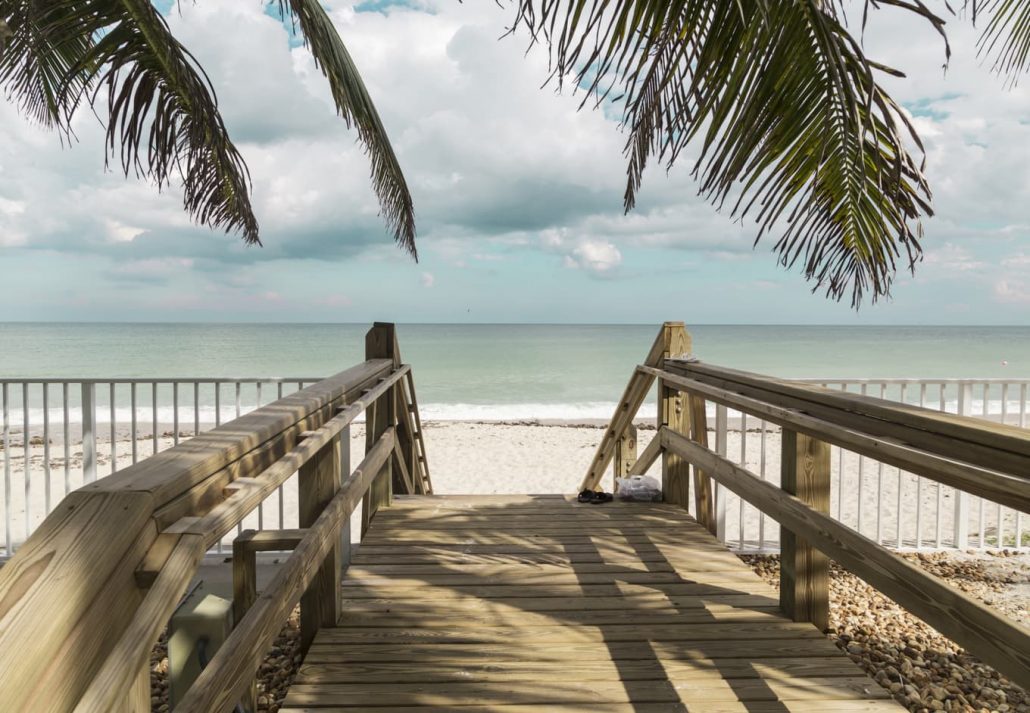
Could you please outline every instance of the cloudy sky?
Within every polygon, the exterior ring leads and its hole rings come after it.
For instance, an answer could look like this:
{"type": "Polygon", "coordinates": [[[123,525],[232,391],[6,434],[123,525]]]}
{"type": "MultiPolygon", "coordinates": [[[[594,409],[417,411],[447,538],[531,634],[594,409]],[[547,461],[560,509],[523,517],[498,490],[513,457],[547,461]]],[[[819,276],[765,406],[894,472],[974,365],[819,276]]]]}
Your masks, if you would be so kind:
{"type": "Polygon", "coordinates": [[[327,3],[380,111],[413,191],[419,224],[421,260],[417,265],[394,247],[383,229],[369,184],[367,159],[332,108],[328,90],[310,55],[257,0],[196,0],[170,15],[172,29],[200,60],[215,84],[227,124],[250,167],[265,248],[247,248],[237,239],[190,225],[175,189],[159,194],[151,187],[103,168],[102,130],[88,111],[77,118],[78,142],[70,148],[24,121],[6,101],[0,106],[0,320],[276,321],[643,322],[679,318],[695,323],[929,323],[1030,324],[1030,95],[1027,82],[1012,90],[975,60],[975,31],[964,18],[948,22],[955,56],[945,74],[943,44],[931,29],[896,12],[879,11],[864,36],[869,55],[905,70],[910,77],[886,83],[913,116],[925,142],[937,216],[926,223],[926,258],[913,277],[899,278],[892,301],[854,311],[813,294],[800,275],[777,267],[769,241],[752,250],[753,227],[737,224],[696,197],[686,160],[673,173],[650,172],[635,213],[622,215],[623,139],[614,121],[599,112],[578,111],[578,98],[540,87],[547,73],[543,52],[526,53],[525,37],[501,37],[513,11],[489,1],[419,0],[417,5],[370,0],[327,3]]]}

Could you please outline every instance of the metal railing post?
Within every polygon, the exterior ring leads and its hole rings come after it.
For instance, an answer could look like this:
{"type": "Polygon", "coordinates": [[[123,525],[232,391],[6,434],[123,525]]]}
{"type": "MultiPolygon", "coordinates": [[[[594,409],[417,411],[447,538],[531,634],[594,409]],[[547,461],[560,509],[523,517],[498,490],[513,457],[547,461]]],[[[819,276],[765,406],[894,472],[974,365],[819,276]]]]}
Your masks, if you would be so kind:
{"type": "Polygon", "coordinates": [[[82,439],[83,469],[83,481],[87,483],[95,481],[97,476],[97,446],[96,423],[96,384],[92,381],[82,381],[81,387],[82,439]]]}
{"type": "MultiPolygon", "coordinates": [[[[968,493],[955,489],[953,534],[954,547],[958,549],[964,549],[968,546],[969,528],[969,497],[968,493]]],[[[973,386],[971,382],[963,381],[958,384],[958,413],[963,416],[970,416],[972,412],[972,404],[973,386]]]]}

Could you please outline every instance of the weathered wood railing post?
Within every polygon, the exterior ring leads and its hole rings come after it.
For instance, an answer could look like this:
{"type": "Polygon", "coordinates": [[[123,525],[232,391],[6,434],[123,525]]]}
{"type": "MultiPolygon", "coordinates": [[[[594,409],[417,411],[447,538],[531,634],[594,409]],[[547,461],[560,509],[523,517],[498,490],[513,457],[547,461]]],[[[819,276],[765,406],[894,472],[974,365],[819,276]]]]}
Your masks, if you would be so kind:
{"type": "MultiPolygon", "coordinates": [[[[613,463],[614,478],[622,478],[627,476],[630,472],[637,460],[637,428],[631,423],[627,427],[620,438],[616,442],[613,463]]],[[[613,481],[613,493],[617,490],[613,481]]]]}
{"type": "MultiPolygon", "coordinates": [[[[715,512],[714,491],[712,481],[701,469],[694,465],[694,476],[693,480],[694,492],[695,515],[698,522],[710,532],[716,535],[717,527],[715,512]]],[[[705,398],[695,395],[689,395],[691,439],[700,445],[708,447],[708,433],[706,403],[705,398]]]]}
{"type": "MultiPolygon", "coordinates": [[[[341,450],[344,445],[338,435],[318,451],[316,455],[301,467],[298,481],[299,497],[299,524],[301,528],[311,527],[341,487],[341,450]]],[[[340,590],[342,574],[342,548],[340,544],[336,544],[319,569],[313,582],[301,599],[301,650],[306,652],[319,628],[336,626],[340,613],[340,590]]]]}
{"type": "MultiPolygon", "coordinates": [[[[829,562],[827,557],[789,529],[781,526],[780,604],[785,614],[794,620],[813,622],[821,631],[829,628],[829,562]]],[[[781,488],[820,512],[828,514],[830,501],[830,444],[784,428],[782,432],[781,451],[781,488]]]]}
{"type": "MultiPolygon", "coordinates": [[[[665,502],[678,504],[685,509],[689,509],[690,493],[689,481],[690,475],[690,464],[681,457],[666,450],[662,454],[662,488],[665,502]]],[[[668,386],[661,378],[657,383],[658,397],[658,429],[665,427],[685,435],[690,434],[690,412],[686,402],[686,395],[676,389],[668,386]]],[[[663,352],[660,364],[672,356],[679,356],[691,353],[691,339],[682,322],[664,322],[663,327],[663,352]]]]}
{"type": "MultiPolygon", "coordinates": [[[[396,399],[393,387],[373,403],[366,413],[366,454],[370,452],[383,433],[396,423],[396,399]]],[[[392,497],[392,458],[388,458],[363,499],[362,510],[362,537],[365,534],[372,518],[379,508],[390,505],[392,497]]],[[[400,359],[396,339],[396,333],[394,324],[376,322],[366,335],[366,360],[377,359],[393,359],[394,368],[400,367],[400,359]]]]}

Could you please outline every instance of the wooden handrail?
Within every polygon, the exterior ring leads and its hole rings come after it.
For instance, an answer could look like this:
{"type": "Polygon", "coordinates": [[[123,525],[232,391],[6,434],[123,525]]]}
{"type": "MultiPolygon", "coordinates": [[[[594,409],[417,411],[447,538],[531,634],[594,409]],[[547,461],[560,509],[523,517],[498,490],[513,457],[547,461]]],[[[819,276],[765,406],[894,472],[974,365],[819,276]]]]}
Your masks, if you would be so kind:
{"type": "Polygon", "coordinates": [[[663,483],[668,499],[687,508],[685,463],[694,469],[694,490],[699,522],[711,527],[710,497],[706,484],[708,476],[781,523],[781,607],[796,620],[828,626],[828,555],[1023,687],[1030,687],[1030,631],[965,595],[828,515],[830,479],[829,450],[830,443],[1026,513],[1030,511],[1030,431],[913,406],[708,364],[692,358],[652,358],[670,329],[666,322],[644,364],[637,367],[618,408],[588,474],[591,483],[599,481],[608,443],[621,439],[651,383],[659,382],[659,433],[629,472],[642,473],[661,456],[663,483]],[[709,400],[782,426],[781,483],[776,486],[706,447],[705,401],[709,400]]]}
{"type": "MultiPolygon", "coordinates": [[[[307,487],[326,487],[326,481],[305,485],[304,473],[331,448],[339,452],[338,440],[355,417],[374,403],[392,402],[404,382],[411,383],[411,367],[400,363],[392,325],[376,324],[368,339],[389,345],[362,363],[69,494],[0,571],[0,667],[7,683],[0,688],[0,710],[97,711],[115,710],[136,713],[149,709],[148,653],[195,573],[204,552],[238,524],[294,472],[301,470],[301,504],[307,487]]],[[[363,467],[390,457],[396,446],[393,418],[382,423],[363,467]]],[[[307,498],[307,508],[318,507],[311,519],[341,505],[331,491],[329,497],[307,498]]],[[[357,500],[356,486],[383,480],[362,471],[340,497],[357,500]]],[[[320,573],[304,571],[297,581],[309,583],[320,573]]]]}
{"type": "MultiPolygon", "coordinates": [[[[640,365],[638,371],[654,376],[659,376],[682,390],[787,428],[791,428],[885,463],[1025,512],[1030,512],[1030,479],[1018,473],[1006,473],[923,449],[897,439],[869,434],[855,428],[836,423],[828,411],[822,410],[822,417],[817,417],[797,408],[788,408],[768,403],[757,397],[743,395],[738,392],[681,375],[678,371],[690,371],[693,365],[672,365],[666,370],[640,365]]],[[[967,417],[967,428],[974,428],[983,422],[988,429],[991,424],[967,417]]]]}
{"type": "Polygon", "coordinates": [[[175,709],[175,713],[205,713],[228,710],[243,696],[263,658],[285,621],[315,577],[316,570],[336,543],[344,520],[349,517],[392,453],[395,445],[394,428],[389,427],[346,481],[277,572],[198,678],[185,697],[175,709]]]}
{"type": "MultiPolygon", "coordinates": [[[[633,420],[654,381],[654,376],[642,375],[635,370],[617,406],[608,428],[603,435],[591,464],[580,486],[581,489],[595,489],[601,481],[605,470],[613,459],[617,443],[633,420]]],[[[660,367],[667,357],[688,354],[691,347],[689,337],[682,322],[665,322],[661,328],[644,361],[646,366],[660,367]]]]}
{"type": "Polygon", "coordinates": [[[818,386],[769,377],[705,363],[666,360],[664,370],[777,406],[796,410],[879,438],[903,442],[925,451],[957,460],[976,463],[983,468],[1018,475],[1030,473],[1030,432],[1017,427],[885,400],[865,395],[835,391],[818,386]]]}
{"type": "Polygon", "coordinates": [[[698,466],[720,483],[767,514],[907,609],[933,627],[966,648],[1022,686],[1030,688],[1030,630],[1003,616],[845,525],[807,505],[798,498],[682,435],[665,427],[659,435],[663,446],[698,466]]]}

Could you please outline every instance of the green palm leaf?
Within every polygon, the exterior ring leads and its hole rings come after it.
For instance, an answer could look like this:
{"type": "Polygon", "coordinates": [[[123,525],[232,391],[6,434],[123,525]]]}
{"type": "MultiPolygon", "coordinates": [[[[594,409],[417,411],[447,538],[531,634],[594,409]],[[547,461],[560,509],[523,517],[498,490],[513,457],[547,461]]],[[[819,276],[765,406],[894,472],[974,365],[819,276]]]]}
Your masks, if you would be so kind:
{"type": "Polygon", "coordinates": [[[93,37],[73,32],[77,21],[73,11],[68,5],[50,6],[39,0],[0,0],[0,85],[30,118],[41,124],[67,132],[71,115],[75,107],[64,100],[68,95],[79,96],[85,86],[82,74],[69,74],[72,67],[80,63],[93,44],[93,37]]]}
{"type": "MultiPolygon", "coordinates": [[[[888,295],[899,258],[911,268],[920,258],[920,217],[931,214],[929,187],[907,144],[922,148],[899,108],[876,82],[876,71],[894,71],[869,61],[839,19],[839,9],[832,3],[808,0],[773,3],[756,0],[567,0],[520,0],[518,23],[528,27],[534,40],[550,44],[554,77],[561,82],[571,77],[595,102],[622,101],[628,163],[625,209],[633,208],[646,165],[654,157],[670,169],[689,147],[695,154],[694,171],[701,195],[739,217],[753,216],[758,226],[758,239],[771,230],[780,233],[775,248],[783,265],[800,264],[809,280],[836,300],[848,296],[856,307],[868,294],[873,300],[888,295]]],[[[888,3],[927,17],[939,27],[940,21],[920,6],[897,1],[888,3]]]]}
{"type": "Polygon", "coordinates": [[[974,15],[981,12],[988,12],[990,18],[979,40],[979,54],[994,57],[993,67],[997,72],[1011,76],[1019,74],[1030,68],[1030,3],[1026,0],[987,0],[980,2],[974,2],[974,15]]]}
{"type": "Polygon", "coordinates": [[[248,170],[224,126],[211,85],[187,50],[172,36],[165,21],[148,0],[3,0],[3,17],[14,33],[0,60],[0,84],[20,101],[27,114],[50,125],[64,126],[83,98],[95,106],[101,89],[107,90],[106,144],[108,157],[117,155],[126,174],[133,171],[163,187],[177,174],[183,182],[185,208],[196,220],[207,225],[240,232],[247,243],[260,243],[258,225],[250,204],[248,170]]]}
{"type": "MultiPolygon", "coordinates": [[[[126,174],[134,171],[164,187],[177,172],[183,183],[186,209],[200,223],[240,232],[248,243],[260,243],[258,225],[250,204],[250,183],[245,163],[226,131],[211,84],[189,52],[171,34],[165,21],[148,0],[0,0],[0,86],[32,119],[67,132],[73,111],[84,99],[94,106],[105,89],[107,100],[107,158],[117,156],[126,174]]],[[[399,244],[417,258],[413,204],[407,184],[378,114],[350,56],[322,6],[314,0],[283,0],[279,6],[282,13],[296,18],[318,65],[329,81],[336,106],[348,125],[354,125],[371,159],[372,181],[387,223],[399,244]]]]}
{"type": "Polygon", "coordinates": [[[372,183],[388,226],[399,245],[417,259],[413,202],[404,176],[377,111],[366,89],[355,64],[326,12],[317,0],[279,0],[279,10],[282,15],[296,20],[317,65],[328,80],[337,110],[349,126],[356,126],[359,138],[370,158],[372,183]]]}

